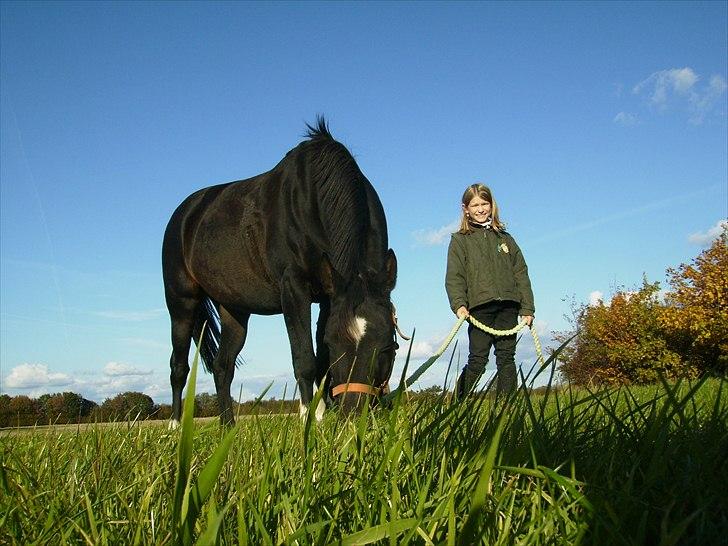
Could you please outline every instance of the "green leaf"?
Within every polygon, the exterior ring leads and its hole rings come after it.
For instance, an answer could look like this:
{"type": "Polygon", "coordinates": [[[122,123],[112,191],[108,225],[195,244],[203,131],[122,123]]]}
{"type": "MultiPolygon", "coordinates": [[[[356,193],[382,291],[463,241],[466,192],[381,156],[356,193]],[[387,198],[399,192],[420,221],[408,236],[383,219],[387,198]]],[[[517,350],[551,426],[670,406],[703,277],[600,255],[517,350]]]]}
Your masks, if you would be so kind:
{"type": "Polygon", "coordinates": [[[461,532],[458,537],[457,544],[466,546],[474,544],[479,541],[478,530],[478,524],[481,519],[481,514],[484,509],[487,496],[490,491],[490,480],[499,446],[500,439],[506,420],[507,413],[503,412],[499,420],[497,427],[489,445],[485,460],[480,470],[478,482],[476,486],[470,512],[461,532]]]}
{"type": "Polygon", "coordinates": [[[356,546],[369,544],[388,537],[395,537],[402,532],[410,529],[418,525],[418,520],[415,518],[408,518],[378,525],[346,536],[332,544],[336,544],[342,546],[356,546]]]}
{"type": "Polygon", "coordinates": [[[189,502],[191,459],[192,455],[194,428],[194,413],[196,378],[201,344],[207,323],[204,322],[195,353],[192,366],[187,383],[187,389],[183,408],[181,429],[177,452],[177,471],[173,510],[173,526],[175,534],[175,541],[180,544],[184,540],[182,534],[183,529],[188,529],[185,533],[187,542],[192,540],[189,534],[189,527],[184,508],[189,502]]]}

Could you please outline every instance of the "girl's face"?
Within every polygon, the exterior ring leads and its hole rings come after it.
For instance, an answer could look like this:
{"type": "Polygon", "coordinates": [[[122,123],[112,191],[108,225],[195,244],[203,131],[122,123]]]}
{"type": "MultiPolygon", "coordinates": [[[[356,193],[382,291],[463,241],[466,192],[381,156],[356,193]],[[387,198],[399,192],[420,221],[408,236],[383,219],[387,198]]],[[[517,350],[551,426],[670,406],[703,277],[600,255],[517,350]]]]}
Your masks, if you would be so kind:
{"type": "Polygon", "coordinates": [[[470,201],[467,206],[463,204],[463,209],[470,219],[478,223],[485,223],[488,219],[491,213],[491,203],[476,195],[470,201]]]}

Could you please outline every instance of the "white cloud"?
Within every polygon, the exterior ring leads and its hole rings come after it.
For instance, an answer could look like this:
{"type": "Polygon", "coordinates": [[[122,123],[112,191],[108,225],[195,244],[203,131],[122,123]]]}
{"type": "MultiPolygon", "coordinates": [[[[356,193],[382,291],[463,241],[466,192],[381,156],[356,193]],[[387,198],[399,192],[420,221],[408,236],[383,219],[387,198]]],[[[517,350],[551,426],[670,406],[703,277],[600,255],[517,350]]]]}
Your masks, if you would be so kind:
{"type": "Polygon", "coordinates": [[[628,127],[638,125],[639,121],[636,115],[626,112],[620,112],[614,117],[613,122],[623,126],[627,126],[628,127]]]}
{"type": "Polygon", "coordinates": [[[130,365],[116,362],[109,362],[104,368],[104,375],[109,376],[138,376],[149,375],[153,373],[151,370],[140,370],[130,365]]]}
{"type": "Polygon", "coordinates": [[[633,87],[633,94],[638,95],[647,94],[651,105],[661,111],[665,110],[673,103],[686,105],[687,109],[690,113],[689,121],[694,124],[702,123],[706,115],[711,112],[728,87],[724,79],[719,75],[712,75],[706,84],[700,86],[701,78],[691,67],[666,69],[655,73],[633,87]]]}
{"type": "Polygon", "coordinates": [[[434,229],[424,229],[413,232],[413,236],[419,245],[432,246],[437,246],[449,242],[449,236],[456,231],[457,231],[460,225],[460,220],[458,219],[445,226],[434,229]]]}
{"type": "Polygon", "coordinates": [[[5,379],[5,383],[8,388],[19,389],[27,389],[48,386],[63,386],[71,384],[73,381],[67,374],[49,372],[47,365],[26,363],[13,368],[5,379]]]}
{"type": "MultiPolygon", "coordinates": [[[[416,341],[412,344],[412,348],[410,358],[413,359],[426,359],[433,356],[437,348],[432,342],[426,341],[416,341]]],[[[407,357],[407,353],[409,349],[409,342],[400,343],[400,348],[397,352],[397,358],[405,359],[407,357]]]]}
{"type": "Polygon", "coordinates": [[[589,306],[595,307],[599,305],[604,303],[604,295],[602,291],[594,290],[589,295],[589,306]]]}
{"type": "Polygon", "coordinates": [[[684,68],[676,68],[655,72],[646,79],[636,85],[633,89],[633,94],[641,94],[644,90],[651,91],[650,101],[659,108],[664,108],[671,93],[682,95],[687,94],[700,78],[690,67],[684,68]]]}
{"type": "Polygon", "coordinates": [[[163,308],[152,309],[139,311],[118,311],[112,310],[95,312],[94,315],[104,318],[123,321],[136,322],[156,319],[163,315],[167,311],[163,308]]]}
{"type": "Polygon", "coordinates": [[[701,124],[707,113],[712,109],[714,105],[726,90],[728,86],[723,78],[717,75],[713,75],[707,88],[701,93],[692,93],[689,99],[691,114],[690,122],[694,124],[701,124]]]}
{"type": "Polygon", "coordinates": [[[94,400],[100,402],[107,398],[112,398],[121,393],[130,391],[146,393],[149,386],[150,379],[142,376],[104,376],[104,377],[92,380],[84,387],[94,393],[94,400]]]}
{"type": "Polygon", "coordinates": [[[691,234],[688,238],[689,242],[696,244],[702,247],[709,247],[715,239],[719,237],[722,232],[728,228],[728,220],[724,219],[721,219],[712,227],[705,232],[699,232],[691,234]]]}
{"type": "Polygon", "coordinates": [[[144,372],[129,366],[112,362],[102,369],[77,377],[64,373],[50,371],[47,365],[37,364],[23,364],[12,369],[3,382],[4,391],[11,396],[22,394],[37,398],[43,394],[58,392],[61,390],[74,392],[80,394],[85,398],[101,403],[105,399],[127,391],[137,391],[150,395],[157,402],[163,402],[170,392],[167,373],[144,372]]]}

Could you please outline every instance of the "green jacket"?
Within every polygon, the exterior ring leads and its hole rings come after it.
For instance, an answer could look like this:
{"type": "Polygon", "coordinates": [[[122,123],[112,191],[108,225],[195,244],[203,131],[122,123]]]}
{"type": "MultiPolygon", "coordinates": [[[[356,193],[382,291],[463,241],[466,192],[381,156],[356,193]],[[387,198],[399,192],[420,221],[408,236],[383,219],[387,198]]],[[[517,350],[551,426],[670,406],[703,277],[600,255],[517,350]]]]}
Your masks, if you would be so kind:
{"type": "Polygon", "coordinates": [[[453,313],[461,306],[471,309],[477,306],[495,301],[513,301],[520,304],[520,316],[535,315],[534,298],[528,273],[528,269],[520,249],[511,235],[503,231],[499,232],[484,228],[474,228],[473,232],[464,234],[456,233],[452,235],[448,251],[446,279],[446,290],[453,313]]]}

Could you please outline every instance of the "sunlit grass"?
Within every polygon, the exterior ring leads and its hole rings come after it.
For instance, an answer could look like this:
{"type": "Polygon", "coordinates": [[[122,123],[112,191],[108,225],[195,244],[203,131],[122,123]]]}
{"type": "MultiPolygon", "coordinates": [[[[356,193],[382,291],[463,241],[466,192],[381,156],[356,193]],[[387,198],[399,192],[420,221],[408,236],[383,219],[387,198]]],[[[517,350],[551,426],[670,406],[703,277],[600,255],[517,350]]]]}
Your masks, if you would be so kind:
{"type": "Polygon", "coordinates": [[[231,433],[210,422],[182,432],[121,424],[74,432],[25,434],[0,438],[0,542],[15,544],[174,544],[178,543],[261,544],[719,544],[728,532],[725,492],[728,485],[728,409],[724,381],[712,381],[605,390],[562,390],[536,396],[521,392],[506,402],[477,397],[460,404],[445,396],[408,402],[397,398],[390,409],[376,409],[347,422],[331,411],[318,425],[294,416],[244,417],[231,433]],[[200,495],[194,519],[188,517],[191,491],[203,482],[210,490],[209,500],[200,495]],[[174,498],[178,478],[188,498],[187,513],[174,498]],[[226,459],[216,452],[227,434],[235,435],[226,459]],[[188,434],[187,463],[180,465],[179,443],[188,434]],[[205,474],[201,471],[210,461],[217,461],[205,474]]]}

